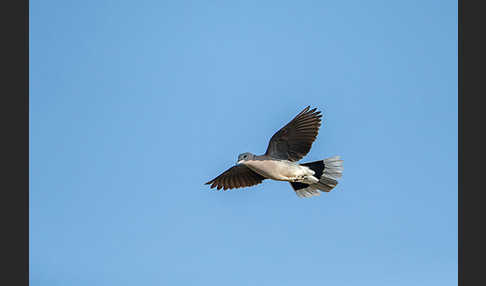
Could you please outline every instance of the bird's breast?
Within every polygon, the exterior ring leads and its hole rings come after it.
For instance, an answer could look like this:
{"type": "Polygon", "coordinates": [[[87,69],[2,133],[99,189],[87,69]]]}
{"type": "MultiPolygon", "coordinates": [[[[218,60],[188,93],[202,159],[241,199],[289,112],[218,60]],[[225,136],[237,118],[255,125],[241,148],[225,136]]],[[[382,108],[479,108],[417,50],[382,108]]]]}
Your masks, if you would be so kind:
{"type": "Polygon", "coordinates": [[[250,160],[245,162],[246,167],[247,166],[255,172],[267,178],[277,180],[284,181],[288,181],[300,176],[307,175],[307,169],[295,163],[289,161],[281,160],[250,160]]]}

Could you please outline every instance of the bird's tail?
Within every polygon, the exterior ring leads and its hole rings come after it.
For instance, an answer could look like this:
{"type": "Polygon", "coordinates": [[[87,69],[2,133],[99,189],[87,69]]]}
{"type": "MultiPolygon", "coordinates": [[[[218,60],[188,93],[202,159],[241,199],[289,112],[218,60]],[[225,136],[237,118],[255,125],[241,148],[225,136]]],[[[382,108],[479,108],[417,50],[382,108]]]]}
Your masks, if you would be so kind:
{"type": "Polygon", "coordinates": [[[308,184],[296,182],[290,182],[291,186],[299,197],[309,197],[321,195],[319,191],[330,192],[338,183],[337,179],[342,176],[343,168],[343,160],[341,160],[339,156],[334,156],[332,157],[318,161],[301,164],[301,165],[306,166],[313,170],[315,172],[314,177],[318,178],[319,182],[310,185],[308,184]]]}

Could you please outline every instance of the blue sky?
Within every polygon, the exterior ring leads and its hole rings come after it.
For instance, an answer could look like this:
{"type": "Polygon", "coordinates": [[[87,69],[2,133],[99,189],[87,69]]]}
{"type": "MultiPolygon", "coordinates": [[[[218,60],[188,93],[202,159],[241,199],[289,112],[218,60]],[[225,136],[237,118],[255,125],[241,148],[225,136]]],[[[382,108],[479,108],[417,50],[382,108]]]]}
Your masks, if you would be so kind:
{"type": "Polygon", "coordinates": [[[457,285],[457,1],[105,1],[30,1],[30,285],[323,285],[457,285]],[[323,124],[313,147],[302,163],[340,154],[344,160],[344,176],[334,191],[309,199],[298,199],[288,183],[269,181],[251,188],[222,192],[211,191],[203,184],[234,164],[239,152],[264,153],[271,136],[308,104],[324,112],[323,124]]]}

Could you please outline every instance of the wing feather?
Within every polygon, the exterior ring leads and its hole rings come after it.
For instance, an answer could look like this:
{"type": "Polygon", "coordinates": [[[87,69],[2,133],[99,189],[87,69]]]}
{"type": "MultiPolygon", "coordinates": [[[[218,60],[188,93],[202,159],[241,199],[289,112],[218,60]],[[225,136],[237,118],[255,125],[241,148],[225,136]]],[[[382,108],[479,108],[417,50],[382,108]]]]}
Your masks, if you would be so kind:
{"type": "Polygon", "coordinates": [[[257,173],[253,171],[246,166],[242,165],[237,165],[230,168],[212,180],[205,184],[211,185],[210,188],[215,188],[215,187],[219,190],[223,188],[223,190],[231,189],[235,188],[246,187],[256,185],[262,182],[265,178],[257,173]]]}
{"type": "Polygon", "coordinates": [[[292,161],[297,161],[301,159],[310,151],[312,144],[316,138],[320,127],[322,114],[316,108],[310,109],[310,106],[307,106],[286,125],[274,134],[270,140],[265,155],[280,159],[292,161]]]}

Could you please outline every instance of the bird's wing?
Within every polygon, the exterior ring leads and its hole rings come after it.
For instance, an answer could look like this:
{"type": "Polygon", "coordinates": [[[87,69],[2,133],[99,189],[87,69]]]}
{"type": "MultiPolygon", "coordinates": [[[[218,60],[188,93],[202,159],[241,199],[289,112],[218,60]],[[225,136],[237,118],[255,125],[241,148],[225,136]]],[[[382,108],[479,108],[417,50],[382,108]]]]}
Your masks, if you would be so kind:
{"type": "Polygon", "coordinates": [[[309,110],[309,105],[297,115],[286,125],[273,135],[270,141],[265,154],[274,158],[292,161],[297,161],[304,157],[309,152],[313,142],[317,136],[321,122],[322,113],[321,115],[319,110],[316,113],[316,108],[309,110]]]}
{"type": "Polygon", "coordinates": [[[235,165],[224,172],[220,175],[214,179],[205,184],[211,184],[211,188],[217,187],[219,191],[222,187],[224,190],[236,188],[245,187],[256,185],[262,182],[265,178],[257,173],[256,173],[244,165],[235,165]]]}

